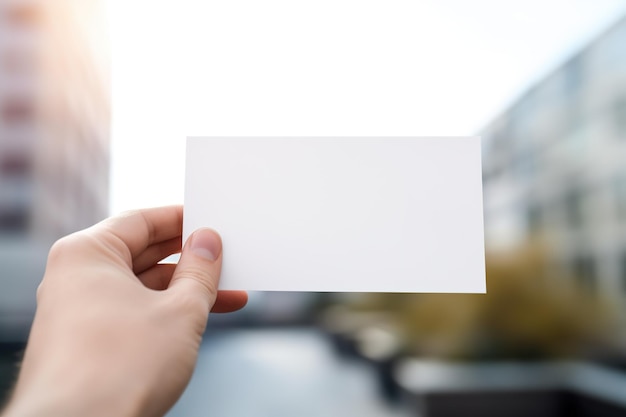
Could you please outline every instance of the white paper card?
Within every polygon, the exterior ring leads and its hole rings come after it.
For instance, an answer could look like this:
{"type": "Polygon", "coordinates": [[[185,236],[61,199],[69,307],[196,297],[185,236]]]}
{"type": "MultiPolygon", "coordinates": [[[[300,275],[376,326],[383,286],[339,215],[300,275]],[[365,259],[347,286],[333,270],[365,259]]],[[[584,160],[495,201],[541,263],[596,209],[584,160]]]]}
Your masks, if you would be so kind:
{"type": "Polygon", "coordinates": [[[188,137],[184,221],[184,240],[198,227],[211,227],[220,232],[223,240],[223,265],[220,289],[293,291],[485,293],[485,278],[480,137],[420,138],[416,137],[188,137]]]}

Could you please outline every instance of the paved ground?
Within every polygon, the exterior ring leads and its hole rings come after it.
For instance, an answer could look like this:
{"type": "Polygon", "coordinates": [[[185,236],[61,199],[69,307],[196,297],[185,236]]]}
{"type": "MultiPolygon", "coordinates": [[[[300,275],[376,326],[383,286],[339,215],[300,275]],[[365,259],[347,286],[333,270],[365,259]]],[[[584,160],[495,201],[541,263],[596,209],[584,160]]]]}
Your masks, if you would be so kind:
{"type": "Polygon", "coordinates": [[[5,402],[14,385],[18,370],[18,364],[21,359],[24,347],[25,346],[7,345],[0,345],[0,411],[5,404],[5,402]]]}
{"type": "MultiPolygon", "coordinates": [[[[224,416],[235,417],[408,417],[413,415],[400,408],[386,404],[378,393],[373,369],[361,363],[338,358],[324,337],[313,330],[232,330],[228,331],[210,331],[201,349],[198,365],[190,386],[168,417],[224,416]]],[[[12,386],[23,347],[0,349],[0,408],[4,397],[12,386]]]]}
{"type": "Polygon", "coordinates": [[[335,356],[330,346],[322,336],[314,331],[304,330],[239,330],[223,334],[207,335],[208,342],[203,345],[195,375],[184,396],[167,417],[225,416],[234,417],[351,417],[407,417],[411,414],[399,407],[391,406],[382,401],[377,393],[373,370],[361,363],[342,360],[335,356]]]}

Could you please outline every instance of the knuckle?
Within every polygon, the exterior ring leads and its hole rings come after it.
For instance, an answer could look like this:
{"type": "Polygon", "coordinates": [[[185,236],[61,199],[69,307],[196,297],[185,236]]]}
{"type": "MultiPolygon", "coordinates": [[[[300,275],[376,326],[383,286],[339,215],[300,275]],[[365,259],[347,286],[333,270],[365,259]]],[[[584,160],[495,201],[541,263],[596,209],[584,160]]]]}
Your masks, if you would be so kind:
{"type": "Polygon", "coordinates": [[[58,282],[56,282],[47,275],[44,275],[43,279],[40,282],[36,289],[35,293],[35,297],[37,306],[41,306],[46,300],[50,300],[57,297],[59,293],[58,282]]]}
{"type": "Polygon", "coordinates": [[[138,215],[141,215],[141,210],[134,209],[132,210],[127,210],[120,213],[114,216],[105,219],[93,227],[102,228],[106,230],[115,230],[125,219],[132,218],[138,215]]]}
{"type": "Polygon", "coordinates": [[[48,261],[51,262],[62,258],[65,254],[70,253],[74,250],[76,238],[75,233],[61,238],[56,241],[51,247],[48,256],[48,261]]]}
{"type": "Polygon", "coordinates": [[[210,297],[214,297],[217,293],[217,281],[213,275],[206,268],[202,268],[198,266],[187,266],[181,273],[181,278],[188,279],[198,284],[200,288],[202,288],[206,295],[210,297]]]}
{"type": "Polygon", "coordinates": [[[210,311],[212,305],[205,295],[199,292],[179,291],[174,292],[170,292],[167,301],[168,306],[165,310],[170,312],[167,316],[169,320],[175,320],[177,324],[177,328],[185,328],[196,334],[203,334],[210,311]]]}
{"type": "Polygon", "coordinates": [[[206,298],[202,295],[195,293],[186,293],[178,292],[174,300],[173,306],[179,313],[181,312],[185,315],[195,316],[199,311],[203,311],[207,309],[207,303],[206,298]]]}
{"type": "Polygon", "coordinates": [[[132,217],[137,215],[141,213],[141,210],[137,209],[130,209],[132,210],[127,210],[123,211],[116,216],[117,217],[121,218],[132,217]]]}
{"type": "Polygon", "coordinates": [[[36,290],[36,300],[38,304],[42,302],[41,301],[44,296],[45,292],[45,287],[43,279],[42,281],[38,286],[36,290]]]}

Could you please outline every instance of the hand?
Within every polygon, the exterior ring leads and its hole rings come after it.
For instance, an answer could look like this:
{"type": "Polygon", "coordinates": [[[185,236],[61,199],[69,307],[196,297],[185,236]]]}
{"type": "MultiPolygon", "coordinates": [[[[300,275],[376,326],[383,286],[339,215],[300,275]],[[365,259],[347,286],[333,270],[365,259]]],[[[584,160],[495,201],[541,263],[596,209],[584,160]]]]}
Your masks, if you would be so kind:
{"type": "Polygon", "coordinates": [[[248,299],[245,292],[217,292],[222,258],[221,238],[213,230],[199,229],[187,241],[178,265],[158,264],[162,259],[181,250],[182,207],[164,207],[133,212],[106,220],[92,227],[59,240],[51,249],[44,278],[37,292],[38,305],[17,386],[4,416],[162,416],[177,400],[190,380],[207,320],[210,311],[227,312],[242,308],[248,299]]]}

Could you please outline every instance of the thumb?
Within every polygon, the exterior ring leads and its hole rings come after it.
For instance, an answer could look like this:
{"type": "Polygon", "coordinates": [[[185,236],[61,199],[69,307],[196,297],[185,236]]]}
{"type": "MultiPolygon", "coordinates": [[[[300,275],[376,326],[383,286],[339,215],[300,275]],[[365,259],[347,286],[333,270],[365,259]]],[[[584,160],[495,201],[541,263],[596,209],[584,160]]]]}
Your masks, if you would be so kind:
{"type": "Polygon", "coordinates": [[[203,228],[197,230],[189,237],[182,251],[180,259],[171,279],[169,287],[172,291],[185,293],[187,297],[198,297],[204,308],[206,302],[206,313],[210,310],[215,303],[222,262],[222,242],[218,233],[211,229],[203,228]]]}

